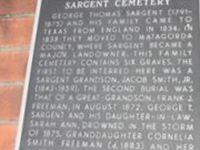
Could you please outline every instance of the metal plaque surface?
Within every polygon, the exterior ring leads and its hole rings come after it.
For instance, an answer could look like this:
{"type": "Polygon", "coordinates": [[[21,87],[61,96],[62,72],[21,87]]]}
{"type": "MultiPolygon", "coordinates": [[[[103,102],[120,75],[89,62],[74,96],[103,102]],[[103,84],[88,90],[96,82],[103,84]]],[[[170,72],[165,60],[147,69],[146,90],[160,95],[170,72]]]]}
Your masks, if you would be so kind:
{"type": "Polygon", "coordinates": [[[30,58],[24,92],[16,146],[16,150],[200,150],[200,52],[199,29],[199,0],[41,0],[38,4],[30,58]]]}

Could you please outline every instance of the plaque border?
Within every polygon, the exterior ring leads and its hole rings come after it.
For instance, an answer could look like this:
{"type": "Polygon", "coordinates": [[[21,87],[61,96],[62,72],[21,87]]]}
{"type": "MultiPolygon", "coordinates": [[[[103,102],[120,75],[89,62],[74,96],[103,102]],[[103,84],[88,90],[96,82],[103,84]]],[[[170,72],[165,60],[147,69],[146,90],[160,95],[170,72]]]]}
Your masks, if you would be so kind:
{"type": "Polygon", "coordinates": [[[37,2],[34,20],[34,24],[32,32],[31,42],[29,56],[28,63],[26,69],[26,75],[24,85],[22,99],[20,111],[20,114],[18,122],[17,133],[15,140],[14,150],[20,150],[21,141],[23,128],[24,124],[25,112],[26,111],[27,99],[29,87],[31,75],[32,65],[33,59],[35,48],[36,41],[38,28],[39,24],[40,13],[43,0],[37,0],[37,2]]]}

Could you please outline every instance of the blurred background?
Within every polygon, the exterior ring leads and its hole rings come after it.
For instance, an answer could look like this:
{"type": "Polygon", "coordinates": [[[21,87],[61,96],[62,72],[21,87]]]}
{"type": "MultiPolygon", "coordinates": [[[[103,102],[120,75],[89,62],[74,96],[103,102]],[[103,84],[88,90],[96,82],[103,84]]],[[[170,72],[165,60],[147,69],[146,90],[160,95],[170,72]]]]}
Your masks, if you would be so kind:
{"type": "Polygon", "coordinates": [[[28,60],[30,43],[36,5],[37,0],[0,0],[0,150],[14,150],[15,139],[17,130],[20,108],[22,94],[25,76],[27,62],[28,60]]]}

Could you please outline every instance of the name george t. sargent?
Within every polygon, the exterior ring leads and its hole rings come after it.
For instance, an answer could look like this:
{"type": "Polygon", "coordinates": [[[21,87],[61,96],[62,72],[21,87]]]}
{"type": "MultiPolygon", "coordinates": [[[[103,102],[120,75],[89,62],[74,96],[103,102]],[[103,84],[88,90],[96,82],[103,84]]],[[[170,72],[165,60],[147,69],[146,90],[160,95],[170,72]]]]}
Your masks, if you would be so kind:
{"type": "Polygon", "coordinates": [[[106,8],[110,6],[111,5],[118,8],[119,7],[133,7],[150,6],[165,6],[170,4],[170,0],[111,0],[113,1],[107,0],[84,0],[80,1],[82,0],[78,1],[69,1],[65,2],[65,9],[72,9],[89,8],[97,8],[101,7],[102,8],[106,8]]]}

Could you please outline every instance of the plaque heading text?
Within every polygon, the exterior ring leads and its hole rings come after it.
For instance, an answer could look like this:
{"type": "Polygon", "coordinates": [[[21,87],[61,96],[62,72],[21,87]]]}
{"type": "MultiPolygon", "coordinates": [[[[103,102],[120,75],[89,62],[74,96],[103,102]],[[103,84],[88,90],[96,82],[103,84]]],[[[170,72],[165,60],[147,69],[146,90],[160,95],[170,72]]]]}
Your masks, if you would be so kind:
{"type": "Polygon", "coordinates": [[[114,7],[134,7],[151,6],[165,6],[170,4],[170,0],[117,0],[113,1],[105,0],[84,0],[80,1],[67,1],[65,4],[65,9],[72,9],[89,8],[101,8],[114,7]]]}

